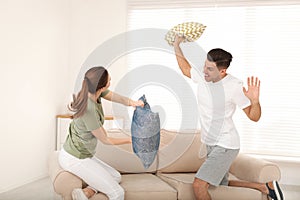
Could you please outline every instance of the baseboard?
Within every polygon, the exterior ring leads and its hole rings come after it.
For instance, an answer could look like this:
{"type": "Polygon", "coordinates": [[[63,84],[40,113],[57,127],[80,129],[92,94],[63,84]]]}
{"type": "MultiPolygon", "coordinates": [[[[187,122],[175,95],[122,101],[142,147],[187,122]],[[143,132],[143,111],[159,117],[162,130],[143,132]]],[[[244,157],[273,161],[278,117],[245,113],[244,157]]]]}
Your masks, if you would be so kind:
{"type": "Polygon", "coordinates": [[[8,192],[8,191],[16,189],[23,186],[39,180],[45,178],[49,176],[48,174],[43,174],[45,175],[41,175],[27,180],[25,180],[19,183],[7,186],[8,187],[0,188],[0,194],[3,193],[8,192]]]}

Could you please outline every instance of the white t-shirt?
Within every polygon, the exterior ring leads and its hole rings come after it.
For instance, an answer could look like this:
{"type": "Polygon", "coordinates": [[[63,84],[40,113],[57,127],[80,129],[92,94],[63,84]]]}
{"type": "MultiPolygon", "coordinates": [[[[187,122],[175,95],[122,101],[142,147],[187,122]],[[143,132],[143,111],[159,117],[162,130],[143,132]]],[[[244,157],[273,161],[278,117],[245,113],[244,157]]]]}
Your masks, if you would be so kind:
{"type": "Polygon", "coordinates": [[[194,82],[198,83],[198,89],[197,93],[199,114],[200,114],[201,131],[201,138],[202,142],[208,145],[218,145],[230,149],[240,149],[240,140],[238,132],[233,122],[232,117],[235,111],[237,105],[241,110],[247,107],[251,104],[249,99],[244,95],[243,90],[243,82],[240,80],[229,74],[219,81],[215,83],[205,81],[203,73],[200,74],[198,71],[193,68],[191,70],[191,77],[194,82]]]}

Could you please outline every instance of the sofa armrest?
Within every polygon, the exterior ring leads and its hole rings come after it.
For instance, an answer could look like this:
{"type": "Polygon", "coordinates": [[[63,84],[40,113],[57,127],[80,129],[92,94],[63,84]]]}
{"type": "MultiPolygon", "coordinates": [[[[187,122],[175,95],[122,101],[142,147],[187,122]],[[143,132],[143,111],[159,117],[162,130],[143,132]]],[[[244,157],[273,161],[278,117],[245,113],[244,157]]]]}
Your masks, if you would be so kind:
{"type": "Polygon", "coordinates": [[[82,188],[83,184],[82,180],[76,176],[69,172],[65,171],[61,172],[56,176],[55,182],[54,180],[53,185],[53,186],[56,193],[62,196],[64,200],[72,200],[71,194],[74,188],[82,188]]]}
{"type": "Polygon", "coordinates": [[[274,180],[279,180],[281,177],[281,173],[279,167],[274,163],[261,159],[252,157],[248,155],[243,154],[239,154],[232,164],[230,169],[230,173],[231,173],[236,177],[239,179],[252,182],[258,182],[263,183],[268,182],[274,180]]]}
{"type": "Polygon", "coordinates": [[[71,194],[73,189],[76,188],[81,188],[83,185],[83,181],[78,177],[73,174],[62,169],[59,164],[58,159],[58,151],[54,151],[56,152],[51,153],[48,160],[48,170],[49,176],[53,185],[54,191],[58,194],[62,196],[64,200],[72,200],[71,194]]]}

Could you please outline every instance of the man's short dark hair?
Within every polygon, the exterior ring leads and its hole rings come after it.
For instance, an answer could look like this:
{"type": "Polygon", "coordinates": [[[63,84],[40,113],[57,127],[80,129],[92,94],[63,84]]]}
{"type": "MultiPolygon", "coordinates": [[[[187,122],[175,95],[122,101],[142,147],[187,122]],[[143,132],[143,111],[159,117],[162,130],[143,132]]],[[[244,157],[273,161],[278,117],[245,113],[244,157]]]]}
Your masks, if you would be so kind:
{"type": "Polygon", "coordinates": [[[220,48],[210,50],[207,54],[207,57],[208,61],[215,62],[217,67],[219,68],[223,68],[227,69],[229,66],[232,60],[232,55],[228,52],[220,48]]]}

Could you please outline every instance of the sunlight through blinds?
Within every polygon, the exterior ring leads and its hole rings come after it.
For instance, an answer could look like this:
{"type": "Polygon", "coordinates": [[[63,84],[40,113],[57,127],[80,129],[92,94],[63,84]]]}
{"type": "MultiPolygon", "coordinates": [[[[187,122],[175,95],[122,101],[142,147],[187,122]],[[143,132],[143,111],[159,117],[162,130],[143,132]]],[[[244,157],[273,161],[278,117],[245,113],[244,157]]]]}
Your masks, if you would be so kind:
{"type": "MultiPolygon", "coordinates": [[[[241,138],[241,152],[265,155],[296,157],[300,159],[300,95],[299,91],[300,81],[298,72],[300,65],[300,16],[300,1],[227,1],[223,0],[215,1],[174,1],[166,0],[158,1],[128,0],[128,30],[147,28],[159,28],[167,30],[180,23],[188,21],[193,21],[205,24],[208,28],[197,42],[206,52],[213,48],[222,48],[232,53],[233,61],[227,72],[246,82],[246,78],[253,75],[261,78],[261,94],[260,98],[262,109],[262,116],[259,122],[251,122],[241,110],[237,109],[234,119],[241,138]]],[[[155,52],[149,52],[132,55],[128,61],[130,68],[141,65],[146,61],[160,63],[173,68],[178,67],[174,55],[159,55],[155,52]]],[[[167,126],[168,129],[176,128],[176,117],[181,118],[179,109],[167,109],[165,115],[173,118],[167,126]]],[[[172,94],[161,92],[161,101],[168,101],[172,94]]],[[[171,104],[176,108],[181,107],[177,103],[174,99],[171,104]]],[[[203,63],[197,63],[202,68],[203,63]]]]}

